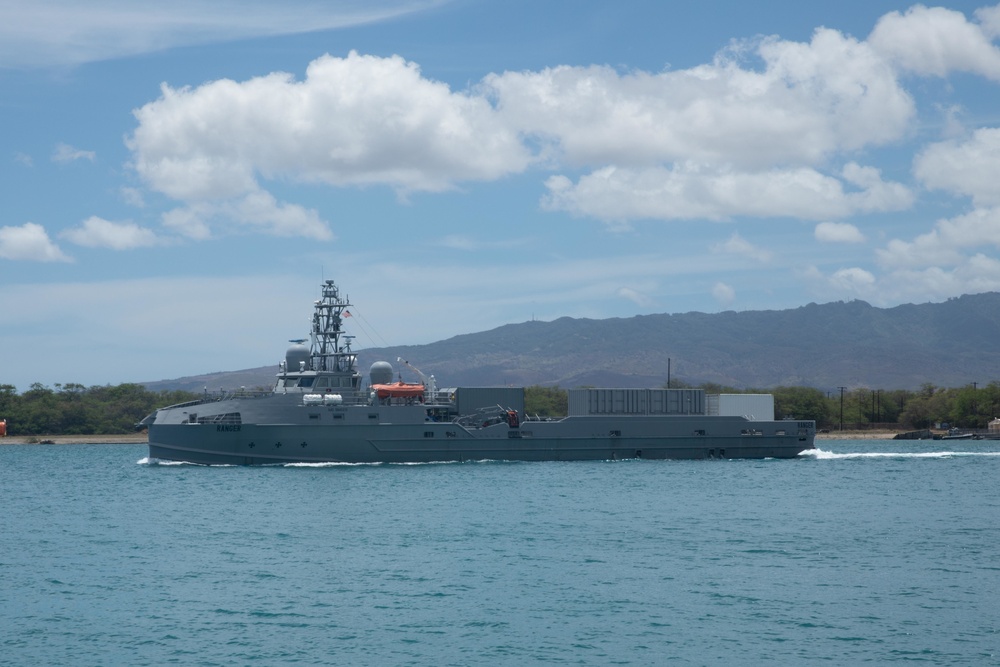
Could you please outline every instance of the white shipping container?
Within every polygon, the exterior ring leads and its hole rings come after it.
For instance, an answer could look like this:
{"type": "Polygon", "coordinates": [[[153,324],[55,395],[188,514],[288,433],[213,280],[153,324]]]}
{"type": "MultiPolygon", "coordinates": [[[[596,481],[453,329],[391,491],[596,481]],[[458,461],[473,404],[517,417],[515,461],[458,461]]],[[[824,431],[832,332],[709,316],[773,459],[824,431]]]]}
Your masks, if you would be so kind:
{"type": "Polygon", "coordinates": [[[708,414],[722,416],[739,416],[758,421],[774,421],[774,397],[770,394],[720,394],[708,396],[708,414]]]}

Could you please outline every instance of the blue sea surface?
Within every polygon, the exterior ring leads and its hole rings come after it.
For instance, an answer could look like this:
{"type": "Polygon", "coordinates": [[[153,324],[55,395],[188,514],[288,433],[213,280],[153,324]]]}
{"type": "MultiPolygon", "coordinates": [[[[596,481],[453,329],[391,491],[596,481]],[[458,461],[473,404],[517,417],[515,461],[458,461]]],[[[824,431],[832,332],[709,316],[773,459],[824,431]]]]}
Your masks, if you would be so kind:
{"type": "Polygon", "coordinates": [[[0,445],[0,665],[738,665],[871,664],[1000,665],[1000,442],[819,441],[819,450],[794,460],[656,461],[215,467],[158,464],[138,445],[0,445]]]}

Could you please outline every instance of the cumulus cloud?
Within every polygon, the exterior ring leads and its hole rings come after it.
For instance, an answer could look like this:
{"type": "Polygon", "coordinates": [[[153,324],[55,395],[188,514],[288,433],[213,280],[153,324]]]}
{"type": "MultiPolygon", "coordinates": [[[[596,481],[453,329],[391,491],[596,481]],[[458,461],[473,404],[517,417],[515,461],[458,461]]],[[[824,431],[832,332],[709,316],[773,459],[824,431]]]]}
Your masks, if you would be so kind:
{"type": "Polygon", "coordinates": [[[243,82],[215,81],[193,89],[162,87],[162,97],[134,112],[139,124],[129,141],[136,170],[152,188],[186,202],[239,196],[258,189],[258,178],[284,177],[339,186],[385,184],[402,191],[440,191],[452,188],[457,181],[492,180],[523,170],[531,158],[516,132],[502,125],[486,99],[451,91],[447,85],[423,78],[417,66],[398,57],[382,58],[352,53],[344,58],[325,56],[310,63],[304,81],[296,81],[288,74],[273,74],[243,82]]]}
{"type": "Polygon", "coordinates": [[[550,150],[574,166],[609,164],[639,166],[674,161],[689,161],[761,169],[788,162],[815,164],[835,152],[897,140],[914,112],[913,100],[899,84],[891,67],[865,44],[833,30],[820,29],[808,44],[772,39],[744,43],[736,50],[723,51],[713,63],[682,71],[620,73],[610,67],[556,67],[537,72],[510,72],[486,77],[482,85],[497,100],[499,111],[511,124],[549,144],[550,150]],[[743,65],[749,56],[764,62],[761,71],[743,65]]]}
{"type": "Polygon", "coordinates": [[[204,240],[212,237],[211,229],[206,221],[213,216],[213,208],[208,205],[195,204],[187,207],[181,207],[165,212],[162,216],[162,224],[168,229],[186,238],[193,240],[204,240]]]}
{"type": "Polygon", "coordinates": [[[865,241],[865,237],[856,226],[846,223],[822,222],[817,225],[814,232],[815,237],[818,241],[830,243],[861,243],[865,241]]]}
{"type": "Polygon", "coordinates": [[[991,291],[1000,291],[1000,260],[980,253],[975,253],[954,266],[940,266],[912,267],[896,270],[887,275],[880,290],[884,296],[898,301],[909,300],[923,302],[929,300],[937,300],[964,294],[991,291]]]}
{"type": "Polygon", "coordinates": [[[871,293],[872,289],[876,283],[876,279],[873,273],[858,267],[852,267],[838,270],[830,277],[830,281],[839,291],[854,294],[858,296],[865,296],[871,293]]]}
{"type": "Polygon", "coordinates": [[[211,237],[213,225],[223,225],[232,233],[255,232],[284,237],[301,237],[324,241],[332,240],[334,236],[327,222],[321,219],[317,211],[294,204],[279,202],[267,191],[257,190],[240,197],[218,202],[197,202],[189,206],[176,208],[163,215],[163,225],[186,238],[201,240],[211,237]]]}
{"type": "Polygon", "coordinates": [[[1000,36],[1000,5],[989,7],[984,7],[975,11],[975,15],[979,22],[983,31],[984,35],[991,39],[995,39],[1000,36]]]}
{"type": "Polygon", "coordinates": [[[976,206],[1000,206],[1000,190],[997,186],[997,176],[1000,172],[1000,128],[983,128],[976,131],[967,140],[951,140],[932,144],[917,156],[914,162],[914,173],[927,187],[945,190],[954,194],[970,196],[976,206]]]}
{"type": "Polygon", "coordinates": [[[876,262],[885,274],[880,280],[880,292],[885,298],[923,300],[944,298],[966,293],[1000,290],[1000,260],[993,256],[1000,247],[1000,207],[975,209],[963,215],[938,221],[930,231],[916,236],[913,240],[891,239],[884,248],[876,250],[876,262]]]}
{"type": "Polygon", "coordinates": [[[889,269],[908,269],[921,266],[955,266],[967,261],[967,249],[981,249],[987,247],[1000,248],[1000,208],[975,209],[967,214],[950,219],[939,220],[931,231],[916,237],[913,241],[891,240],[885,248],[875,251],[879,265],[889,269]]]}
{"type": "Polygon", "coordinates": [[[550,177],[544,207],[607,220],[701,218],[722,219],[739,215],[830,219],[862,211],[900,209],[912,201],[905,186],[883,182],[876,170],[850,163],[839,174],[820,171],[833,155],[898,140],[914,113],[914,102],[897,81],[893,69],[870,46],[833,30],[818,29],[809,44],[764,38],[725,50],[710,64],[681,71],[621,73],[609,67],[554,67],[541,71],[491,74],[467,93],[423,77],[417,65],[398,57],[324,56],[310,63],[303,81],[279,72],[242,82],[219,80],[194,88],[162,87],[162,97],[135,111],[138,126],[129,140],[135,169],[150,188],[187,203],[234,198],[265,188],[267,180],[282,178],[341,186],[382,184],[402,192],[441,192],[464,182],[497,180],[535,166],[591,169],[574,184],[567,174],[550,177]]]}
{"type": "Polygon", "coordinates": [[[297,205],[278,202],[271,194],[258,190],[230,203],[220,209],[222,213],[239,224],[246,225],[276,236],[312,238],[318,240],[333,240],[333,235],[327,223],[321,219],[316,211],[297,205]]]}
{"type": "Polygon", "coordinates": [[[845,188],[845,182],[811,168],[775,169],[758,172],[743,172],[706,165],[687,163],[668,168],[635,169],[607,167],[581,177],[575,184],[565,176],[551,176],[546,183],[548,192],[543,201],[543,207],[610,221],[639,218],[660,219],[699,219],[722,220],[737,216],[766,217],[790,217],[813,220],[851,215],[862,212],[906,209],[912,202],[912,195],[904,185],[882,181],[876,170],[851,167],[845,169],[849,177],[857,177],[859,169],[867,177],[854,179],[863,189],[854,192],[845,188]]]}
{"type": "Polygon", "coordinates": [[[51,158],[55,162],[64,164],[79,160],[86,160],[94,162],[96,158],[96,153],[92,151],[82,150],[64,143],[58,143],[51,158]]]}
{"type": "Polygon", "coordinates": [[[896,11],[888,13],[879,20],[867,41],[875,49],[899,67],[917,74],[943,77],[954,71],[972,72],[1000,82],[1000,50],[990,42],[997,33],[996,8],[976,13],[984,25],[973,24],[960,12],[944,8],[915,5],[903,13],[896,11]]]}
{"type": "Polygon", "coordinates": [[[444,4],[447,0],[335,0],[319,3],[309,0],[288,0],[278,4],[264,0],[219,0],[209,3],[192,0],[175,0],[169,3],[146,4],[113,0],[92,0],[84,4],[71,0],[5,0],[0,6],[0,67],[27,67],[72,65],[197,44],[325,30],[382,21],[444,4]]]}
{"type": "Polygon", "coordinates": [[[78,245],[88,247],[108,248],[116,250],[125,250],[156,245],[158,240],[154,232],[131,222],[113,222],[93,216],[83,222],[80,226],[66,230],[59,235],[78,245]]]}
{"type": "Polygon", "coordinates": [[[61,251],[51,240],[43,226],[30,222],[20,226],[8,226],[0,227],[0,258],[12,260],[17,260],[47,262],[69,262],[73,260],[61,251]]]}

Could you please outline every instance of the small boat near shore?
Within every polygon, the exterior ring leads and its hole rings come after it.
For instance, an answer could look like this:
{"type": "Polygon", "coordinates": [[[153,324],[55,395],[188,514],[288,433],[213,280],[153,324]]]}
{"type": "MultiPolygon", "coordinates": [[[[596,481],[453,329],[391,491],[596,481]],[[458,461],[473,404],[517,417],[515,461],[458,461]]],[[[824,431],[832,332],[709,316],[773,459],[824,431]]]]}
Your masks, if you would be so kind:
{"type": "Polygon", "coordinates": [[[321,299],[314,302],[310,346],[296,340],[279,365],[274,386],[266,393],[242,392],[160,408],[136,425],[148,429],[149,458],[205,464],[360,463],[402,463],[495,460],[553,461],[557,460],[791,458],[814,447],[815,422],[810,420],[774,420],[772,398],[769,414],[725,414],[716,398],[699,389],[569,389],[569,415],[561,418],[535,418],[525,412],[523,387],[439,387],[434,376],[427,377],[400,359],[421,381],[409,383],[394,379],[397,372],[388,361],[374,362],[366,379],[356,367],[357,357],[343,328],[349,301],[331,279],[321,285],[321,299]]]}

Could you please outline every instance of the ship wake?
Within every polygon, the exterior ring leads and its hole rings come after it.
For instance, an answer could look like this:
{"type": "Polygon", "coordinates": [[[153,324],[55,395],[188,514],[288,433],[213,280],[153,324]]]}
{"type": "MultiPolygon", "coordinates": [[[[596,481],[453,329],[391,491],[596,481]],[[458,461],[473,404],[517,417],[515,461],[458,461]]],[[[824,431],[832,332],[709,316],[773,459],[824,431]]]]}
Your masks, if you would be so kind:
{"type": "Polygon", "coordinates": [[[832,452],[816,448],[803,452],[798,456],[826,460],[867,459],[944,459],[962,457],[1000,457],[1000,451],[982,451],[978,452],[964,451],[949,451],[951,450],[928,452],[832,452]]]}

